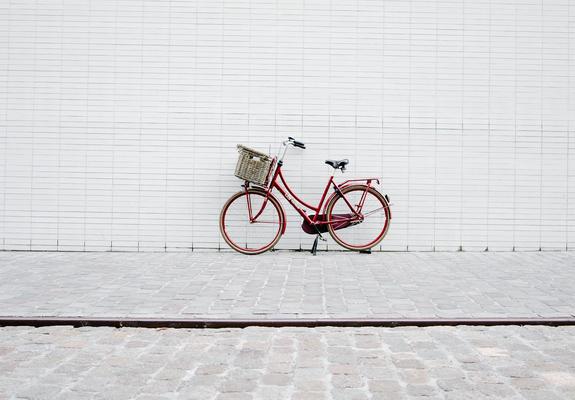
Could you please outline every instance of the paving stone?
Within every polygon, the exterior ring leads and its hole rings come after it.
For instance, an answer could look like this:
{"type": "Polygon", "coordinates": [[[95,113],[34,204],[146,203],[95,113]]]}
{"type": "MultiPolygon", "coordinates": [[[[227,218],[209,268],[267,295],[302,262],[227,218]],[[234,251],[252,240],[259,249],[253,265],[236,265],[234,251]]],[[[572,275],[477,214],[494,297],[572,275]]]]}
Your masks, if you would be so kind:
{"type": "Polygon", "coordinates": [[[216,400],[249,400],[253,399],[253,395],[246,393],[221,393],[217,395],[216,400]]]}
{"type": "Polygon", "coordinates": [[[398,393],[402,390],[402,386],[395,380],[383,379],[379,379],[377,380],[371,380],[369,383],[369,389],[371,393],[377,392],[381,392],[385,393],[389,395],[396,393],[398,393]]]}
{"type": "Polygon", "coordinates": [[[512,397],[517,393],[511,386],[499,383],[484,382],[474,386],[474,390],[491,397],[500,398],[507,398],[512,397]]]}
{"type": "Polygon", "coordinates": [[[362,387],[364,384],[361,375],[346,375],[338,374],[336,375],[332,375],[331,380],[332,385],[336,388],[355,388],[362,387]]]}
{"type": "Polygon", "coordinates": [[[423,363],[419,360],[414,358],[394,358],[393,362],[398,368],[409,369],[424,369],[425,367],[423,363]]]}
{"type": "Polygon", "coordinates": [[[95,399],[96,394],[80,393],[68,391],[64,391],[54,398],[54,399],[61,400],[88,400],[95,399]]]}
{"type": "Polygon", "coordinates": [[[440,379],[436,381],[437,386],[441,389],[446,392],[457,391],[462,391],[469,390],[471,386],[469,382],[462,378],[452,378],[448,379],[440,379]]]}
{"type": "Polygon", "coordinates": [[[293,377],[289,374],[285,374],[271,373],[273,374],[268,374],[264,375],[262,379],[262,383],[265,385],[284,386],[288,386],[291,382],[293,377]]]}
{"type": "Polygon", "coordinates": [[[291,400],[326,400],[330,398],[326,393],[295,391],[291,397],[291,400]]]}
{"type": "Polygon", "coordinates": [[[429,374],[426,370],[420,369],[402,369],[399,371],[399,375],[405,383],[410,384],[417,385],[421,385],[426,384],[430,381],[429,374]]]}
{"type": "Polygon", "coordinates": [[[261,368],[265,354],[263,351],[248,349],[242,349],[236,357],[234,361],[234,365],[246,369],[256,369],[261,368]]]}
{"type": "Polygon", "coordinates": [[[224,373],[227,369],[227,365],[225,364],[205,364],[207,365],[202,365],[198,367],[195,371],[196,376],[197,375],[218,375],[224,373]]]}
{"type": "Polygon", "coordinates": [[[296,390],[304,392],[312,392],[310,391],[318,392],[325,391],[327,387],[327,383],[320,379],[301,379],[299,380],[294,380],[296,390]]]}
{"type": "Polygon", "coordinates": [[[289,373],[294,370],[294,366],[292,363],[288,362],[283,363],[274,362],[270,362],[268,365],[268,371],[271,373],[289,373]]]}
{"type": "Polygon", "coordinates": [[[511,379],[511,384],[515,387],[519,389],[529,389],[527,390],[539,389],[545,386],[545,382],[541,379],[535,378],[515,378],[511,379]]]}
{"type": "Polygon", "coordinates": [[[437,390],[434,386],[428,385],[417,385],[413,384],[415,385],[408,385],[406,389],[408,395],[413,396],[417,396],[430,397],[436,395],[437,391],[437,390]]]}
{"type": "Polygon", "coordinates": [[[560,395],[549,390],[524,390],[526,391],[519,390],[519,394],[523,398],[527,400],[556,400],[567,399],[560,395]]]}
{"type": "Polygon", "coordinates": [[[222,380],[222,378],[216,375],[196,375],[185,381],[182,383],[186,386],[195,387],[203,386],[204,387],[211,387],[219,385],[222,380]]]}
{"type": "Polygon", "coordinates": [[[17,390],[16,395],[18,398],[33,399],[52,399],[58,395],[62,391],[61,387],[54,385],[48,385],[41,383],[24,388],[20,390],[17,390]]]}
{"type": "Polygon", "coordinates": [[[178,391],[177,398],[183,400],[201,400],[212,399],[218,394],[215,387],[194,386],[182,386],[178,391]]]}
{"type": "Polygon", "coordinates": [[[331,395],[334,400],[369,400],[369,395],[366,391],[359,389],[355,389],[345,388],[343,389],[335,390],[331,392],[331,395]]]}
{"type": "Polygon", "coordinates": [[[255,381],[244,379],[229,379],[220,384],[219,390],[224,393],[232,392],[239,393],[252,392],[257,386],[255,381]]]}
{"type": "Polygon", "coordinates": [[[440,367],[430,368],[429,371],[430,376],[437,379],[452,379],[463,378],[465,375],[463,371],[453,366],[438,366],[440,367]]]}
{"type": "Polygon", "coordinates": [[[357,374],[358,370],[358,366],[351,364],[340,364],[334,363],[336,364],[330,364],[329,368],[329,372],[333,374],[347,374],[351,375],[353,374],[357,374]]]}

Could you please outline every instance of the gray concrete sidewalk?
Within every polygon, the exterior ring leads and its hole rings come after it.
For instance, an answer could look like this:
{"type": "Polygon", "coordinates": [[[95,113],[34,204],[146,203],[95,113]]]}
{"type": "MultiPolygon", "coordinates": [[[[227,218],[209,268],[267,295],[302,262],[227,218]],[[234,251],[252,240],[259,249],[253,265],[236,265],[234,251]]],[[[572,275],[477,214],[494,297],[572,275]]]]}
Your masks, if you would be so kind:
{"type": "Polygon", "coordinates": [[[44,328],[16,327],[0,328],[0,399],[105,400],[133,399],[142,400],[369,400],[432,399],[463,400],[499,399],[518,400],[566,400],[575,398],[575,327],[505,327],[364,328],[259,328],[211,330],[135,329],[48,327],[44,328]]]}
{"type": "Polygon", "coordinates": [[[575,253],[556,252],[526,253],[377,253],[369,255],[349,253],[320,253],[315,258],[308,253],[280,252],[251,256],[220,252],[170,253],[50,253],[0,252],[0,316],[59,316],[189,318],[409,318],[570,317],[575,315],[575,253]]]}

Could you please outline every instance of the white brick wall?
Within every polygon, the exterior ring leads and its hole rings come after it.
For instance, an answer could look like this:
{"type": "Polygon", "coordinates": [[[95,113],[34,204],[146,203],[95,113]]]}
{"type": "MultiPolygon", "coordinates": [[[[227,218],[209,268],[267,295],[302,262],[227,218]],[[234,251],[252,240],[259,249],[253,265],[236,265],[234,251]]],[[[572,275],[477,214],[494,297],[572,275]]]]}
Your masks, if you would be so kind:
{"type": "MultiPolygon", "coordinates": [[[[286,160],[287,177],[303,195],[317,200],[329,171],[324,158],[348,157],[351,161],[348,177],[377,174],[383,177],[383,190],[392,198],[394,219],[382,249],[513,250],[562,249],[575,247],[575,3],[568,0],[451,1],[429,0],[300,1],[296,0],[209,1],[177,0],[5,0],[0,2],[0,241],[1,249],[121,250],[215,248],[224,246],[217,229],[218,212],[225,199],[240,187],[233,175],[237,142],[268,151],[289,135],[305,141],[309,150],[293,152],[286,160]]],[[[300,220],[292,212],[287,233],[280,243],[287,248],[309,247],[313,238],[299,231],[300,220]]]]}

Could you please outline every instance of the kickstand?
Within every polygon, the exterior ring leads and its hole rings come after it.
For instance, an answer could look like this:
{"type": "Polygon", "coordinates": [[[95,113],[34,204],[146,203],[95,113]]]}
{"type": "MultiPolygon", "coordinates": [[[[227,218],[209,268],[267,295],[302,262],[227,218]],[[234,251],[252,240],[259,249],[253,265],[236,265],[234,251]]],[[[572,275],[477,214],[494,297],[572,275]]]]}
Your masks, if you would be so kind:
{"type": "Polygon", "coordinates": [[[317,252],[318,241],[320,236],[319,237],[319,233],[316,237],[312,246],[311,253],[315,256],[317,252]]]}

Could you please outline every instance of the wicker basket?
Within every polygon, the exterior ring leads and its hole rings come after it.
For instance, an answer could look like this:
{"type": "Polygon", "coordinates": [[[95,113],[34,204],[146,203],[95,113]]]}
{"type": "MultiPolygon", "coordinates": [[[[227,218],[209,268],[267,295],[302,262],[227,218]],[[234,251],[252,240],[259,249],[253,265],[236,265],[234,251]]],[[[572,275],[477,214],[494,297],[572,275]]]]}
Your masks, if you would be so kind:
{"type": "Polygon", "coordinates": [[[237,145],[239,156],[235,171],[235,176],[243,180],[257,184],[266,186],[272,165],[272,158],[264,153],[251,149],[242,145],[237,145]]]}

